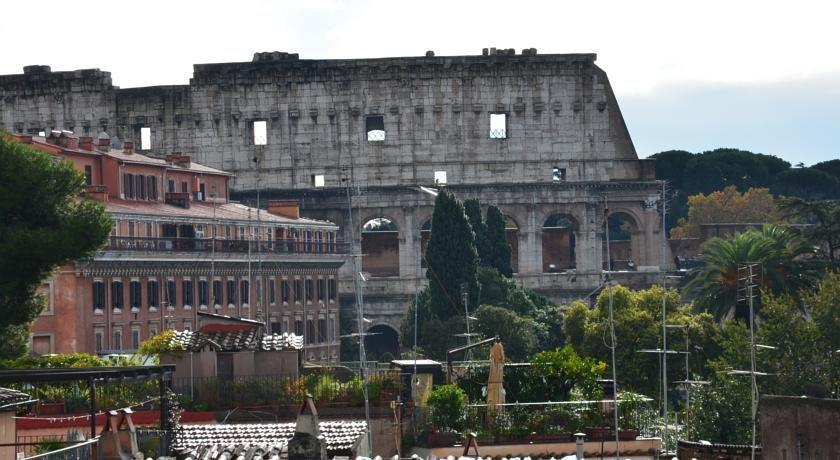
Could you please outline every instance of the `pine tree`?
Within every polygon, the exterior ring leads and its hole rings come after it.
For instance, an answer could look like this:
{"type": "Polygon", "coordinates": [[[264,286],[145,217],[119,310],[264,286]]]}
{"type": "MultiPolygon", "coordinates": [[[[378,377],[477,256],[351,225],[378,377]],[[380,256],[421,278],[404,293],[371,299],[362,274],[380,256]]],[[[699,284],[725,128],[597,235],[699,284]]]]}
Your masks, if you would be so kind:
{"type": "Polygon", "coordinates": [[[464,311],[462,295],[462,286],[466,285],[469,296],[469,304],[474,310],[478,294],[477,270],[478,256],[475,244],[475,236],[466,216],[463,204],[455,198],[452,193],[445,189],[437,195],[432,221],[432,233],[426,250],[427,276],[429,280],[430,292],[429,306],[433,315],[440,319],[444,320],[456,315],[462,315],[464,311]]]}
{"type": "Polygon", "coordinates": [[[511,256],[511,247],[506,238],[505,219],[500,210],[495,206],[489,206],[487,213],[486,222],[484,226],[484,230],[486,250],[486,255],[482,257],[482,264],[488,266],[495,268],[503,275],[507,277],[512,277],[511,256]]]}

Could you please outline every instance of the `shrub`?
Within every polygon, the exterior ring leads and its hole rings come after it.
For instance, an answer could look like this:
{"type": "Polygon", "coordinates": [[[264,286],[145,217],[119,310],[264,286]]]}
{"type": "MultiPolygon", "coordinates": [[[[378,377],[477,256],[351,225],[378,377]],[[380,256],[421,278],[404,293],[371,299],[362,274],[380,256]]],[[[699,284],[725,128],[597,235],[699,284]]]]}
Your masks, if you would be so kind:
{"type": "Polygon", "coordinates": [[[437,387],[430,394],[428,398],[427,403],[431,411],[431,416],[432,424],[439,430],[444,430],[461,431],[464,427],[464,411],[466,403],[466,396],[463,390],[455,384],[450,384],[437,387]]]}

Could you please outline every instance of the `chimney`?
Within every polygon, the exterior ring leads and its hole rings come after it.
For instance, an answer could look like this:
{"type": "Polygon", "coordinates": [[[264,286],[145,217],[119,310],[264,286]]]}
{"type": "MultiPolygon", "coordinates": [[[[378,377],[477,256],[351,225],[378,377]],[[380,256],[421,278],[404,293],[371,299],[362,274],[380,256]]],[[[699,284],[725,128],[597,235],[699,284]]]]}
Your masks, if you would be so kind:
{"type": "Polygon", "coordinates": [[[93,138],[90,136],[83,136],[79,138],[79,149],[88,151],[92,151],[93,149],[93,138]]]}
{"type": "Polygon", "coordinates": [[[174,152],[174,153],[166,155],[166,161],[181,167],[189,167],[191,163],[191,157],[187,155],[184,155],[180,152],[174,152]]]}
{"type": "Polygon", "coordinates": [[[107,152],[110,148],[110,138],[102,137],[101,136],[98,140],[97,149],[101,151],[107,152]]]}
{"type": "Polygon", "coordinates": [[[70,132],[62,131],[58,138],[58,145],[64,148],[69,149],[78,149],[78,138],[70,132]]]}
{"type": "Polygon", "coordinates": [[[300,219],[299,206],[299,200],[268,200],[267,210],[270,214],[293,219],[300,219]]]}
{"type": "Polygon", "coordinates": [[[131,141],[125,141],[124,144],[124,148],[123,153],[129,155],[133,153],[133,142],[131,141]]]}

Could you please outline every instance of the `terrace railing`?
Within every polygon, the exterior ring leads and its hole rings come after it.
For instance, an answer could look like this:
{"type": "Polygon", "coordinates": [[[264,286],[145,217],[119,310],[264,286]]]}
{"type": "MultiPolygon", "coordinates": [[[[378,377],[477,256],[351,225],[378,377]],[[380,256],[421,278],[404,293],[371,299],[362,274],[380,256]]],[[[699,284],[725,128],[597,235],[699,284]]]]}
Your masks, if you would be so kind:
{"type": "Polygon", "coordinates": [[[342,241],[327,242],[323,241],[277,240],[265,241],[216,239],[202,238],[166,237],[133,237],[111,236],[105,250],[134,251],[191,252],[210,253],[214,251],[220,253],[241,253],[256,252],[280,254],[309,254],[320,255],[343,254],[347,253],[347,245],[342,241]]]}

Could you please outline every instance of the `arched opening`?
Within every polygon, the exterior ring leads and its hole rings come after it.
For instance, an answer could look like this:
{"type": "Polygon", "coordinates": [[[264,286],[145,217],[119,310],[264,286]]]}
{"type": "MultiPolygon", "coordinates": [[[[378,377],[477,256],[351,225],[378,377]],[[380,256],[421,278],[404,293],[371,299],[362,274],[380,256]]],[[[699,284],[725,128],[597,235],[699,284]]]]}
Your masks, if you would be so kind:
{"type": "Polygon", "coordinates": [[[576,227],[574,221],[570,215],[555,214],[548,217],[544,223],[542,229],[542,246],[543,272],[548,273],[558,272],[576,268],[575,251],[575,246],[576,240],[575,233],[576,227]]]}
{"type": "Polygon", "coordinates": [[[635,231],[637,227],[634,219],[626,213],[621,212],[617,212],[609,215],[607,220],[609,233],[609,255],[607,258],[606,235],[605,236],[603,252],[604,256],[604,269],[621,270],[636,270],[636,264],[633,259],[632,244],[632,235],[635,231]]]}
{"type": "Polygon", "coordinates": [[[362,270],[374,277],[380,277],[399,276],[399,232],[395,223],[385,217],[378,217],[369,220],[363,225],[361,234],[362,266],[362,270]]]}
{"type": "Polygon", "coordinates": [[[420,231],[420,242],[421,246],[420,251],[421,267],[426,269],[427,265],[425,255],[426,249],[431,236],[431,219],[427,219],[422,225],[420,231]]]}
{"type": "Polygon", "coordinates": [[[518,250],[519,228],[515,221],[509,216],[505,215],[505,231],[506,239],[511,249],[511,258],[510,262],[513,273],[518,273],[518,250]]]}
{"type": "Polygon", "coordinates": [[[396,359],[399,357],[399,335],[397,331],[388,325],[374,325],[366,332],[373,335],[365,335],[365,348],[367,359],[378,361],[396,359]]]}

